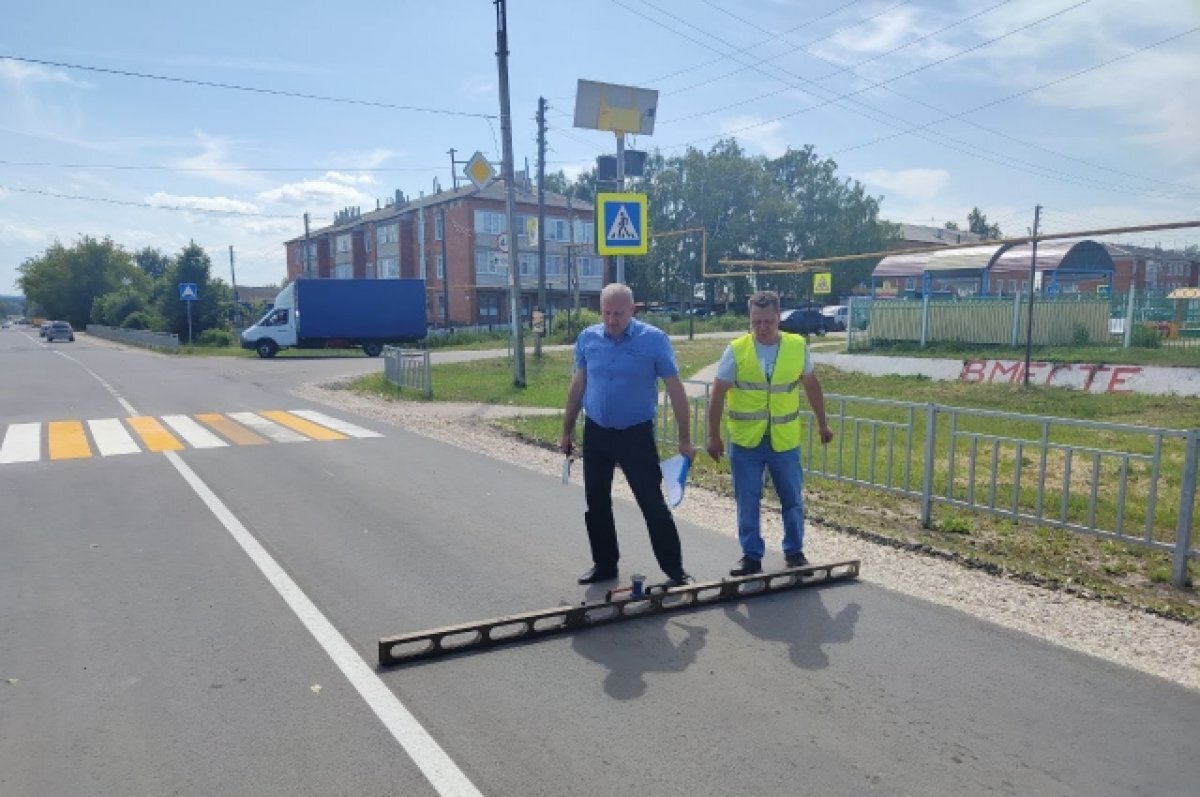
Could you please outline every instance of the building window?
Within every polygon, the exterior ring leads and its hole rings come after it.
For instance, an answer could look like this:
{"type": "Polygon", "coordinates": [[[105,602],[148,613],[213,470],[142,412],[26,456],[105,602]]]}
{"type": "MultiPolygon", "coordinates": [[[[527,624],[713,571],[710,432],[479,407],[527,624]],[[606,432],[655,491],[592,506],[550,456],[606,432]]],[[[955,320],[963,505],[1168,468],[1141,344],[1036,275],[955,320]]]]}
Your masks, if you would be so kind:
{"type": "Polygon", "coordinates": [[[353,279],[353,269],[351,264],[338,264],[335,268],[334,278],[339,279],[353,279]]]}
{"type": "Polygon", "coordinates": [[[567,220],[563,219],[550,219],[548,222],[547,239],[561,242],[565,242],[569,240],[569,228],[567,220]]]}
{"type": "Polygon", "coordinates": [[[477,274],[490,274],[507,275],[506,259],[506,255],[495,250],[481,250],[476,251],[475,259],[476,271],[477,274]]]}
{"type": "Polygon", "coordinates": [[[590,242],[594,240],[594,223],[581,221],[577,219],[574,224],[575,228],[575,232],[574,239],[576,243],[590,242]]]}
{"type": "Polygon", "coordinates": [[[372,242],[373,234],[369,229],[363,236],[364,242],[364,247],[367,252],[371,251],[372,247],[372,242]]]}
{"type": "Polygon", "coordinates": [[[439,241],[443,239],[443,229],[442,214],[438,213],[434,218],[435,236],[435,240],[439,241]]]}
{"type": "Polygon", "coordinates": [[[398,225],[394,223],[392,224],[380,225],[376,230],[377,243],[381,245],[392,243],[396,243],[398,239],[398,225]]]}
{"type": "Polygon", "coordinates": [[[493,294],[480,294],[478,298],[480,320],[485,323],[499,320],[500,316],[500,296],[493,294]]]}
{"type": "Polygon", "coordinates": [[[336,236],[336,253],[349,253],[351,250],[351,235],[348,233],[336,236]]]}
{"type": "Polygon", "coordinates": [[[379,278],[384,279],[392,279],[399,278],[399,271],[398,260],[395,258],[379,258],[377,262],[377,273],[379,278]]]}
{"type": "Polygon", "coordinates": [[[445,275],[444,260],[444,254],[440,253],[437,255],[436,266],[436,275],[438,279],[444,279],[445,275]]]}
{"type": "Polygon", "coordinates": [[[597,277],[601,276],[601,259],[596,257],[582,257],[578,259],[579,263],[579,273],[581,277],[597,277]]]}
{"type": "Polygon", "coordinates": [[[475,210],[475,232],[491,234],[500,234],[504,231],[505,225],[505,217],[503,214],[480,210],[475,210]]]}
{"type": "Polygon", "coordinates": [[[439,294],[437,297],[437,310],[439,317],[444,318],[446,317],[446,299],[445,295],[439,294]]]}
{"type": "Polygon", "coordinates": [[[519,255],[519,272],[522,277],[529,276],[537,276],[537,260],[536,255],[524,253],[519,255]]]}
{"type": "Polygon", "coordinates": [[[556,277],[563,273],[562,258],[560,255],[547,255],[546,260],[546,277],[556,277]]]}

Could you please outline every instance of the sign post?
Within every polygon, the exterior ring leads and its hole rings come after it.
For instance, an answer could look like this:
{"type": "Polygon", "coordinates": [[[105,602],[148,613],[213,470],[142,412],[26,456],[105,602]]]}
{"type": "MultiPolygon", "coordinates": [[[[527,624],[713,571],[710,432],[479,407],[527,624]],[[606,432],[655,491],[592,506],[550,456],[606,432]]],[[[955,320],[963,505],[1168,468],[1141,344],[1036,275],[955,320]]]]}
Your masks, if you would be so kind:
{"type": "Polygon", "coordinates": [[[188,323],[188,345],[192,345],[193,338],[192,331],[192,318],[191,309],[192,303],[198,299],[197,285],[194,283],[179,283],[178,285],[180,300],[186,303],[188,323]]]}

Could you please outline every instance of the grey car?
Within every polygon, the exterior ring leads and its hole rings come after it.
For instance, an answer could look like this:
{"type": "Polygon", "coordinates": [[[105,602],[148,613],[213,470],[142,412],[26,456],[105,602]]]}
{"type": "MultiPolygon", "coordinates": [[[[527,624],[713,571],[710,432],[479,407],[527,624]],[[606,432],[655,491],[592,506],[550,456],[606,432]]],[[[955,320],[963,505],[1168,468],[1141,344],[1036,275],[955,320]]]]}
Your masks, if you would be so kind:
{"type": "Polygon", "coordinates": [[[64,339],[73,343],[75,339],[72,327],[69,322],[63,321],[55,321],[43,326],[48,326],[45,336],[47,342],[51,342],[57,339],[64,339]]]}

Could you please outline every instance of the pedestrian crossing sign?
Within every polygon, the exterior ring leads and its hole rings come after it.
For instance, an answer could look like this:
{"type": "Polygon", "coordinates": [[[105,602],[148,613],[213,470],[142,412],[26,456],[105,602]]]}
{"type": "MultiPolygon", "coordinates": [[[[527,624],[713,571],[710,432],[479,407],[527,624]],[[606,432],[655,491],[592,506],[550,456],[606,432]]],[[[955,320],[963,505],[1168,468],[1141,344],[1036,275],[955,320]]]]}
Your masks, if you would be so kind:
{"type": "Polygon", "coordinates": [[[648,212],[646,195],[633,193],[601,193],[596,196],[597,253],[603,255],[645,255],[648,250],[648,212]]]}

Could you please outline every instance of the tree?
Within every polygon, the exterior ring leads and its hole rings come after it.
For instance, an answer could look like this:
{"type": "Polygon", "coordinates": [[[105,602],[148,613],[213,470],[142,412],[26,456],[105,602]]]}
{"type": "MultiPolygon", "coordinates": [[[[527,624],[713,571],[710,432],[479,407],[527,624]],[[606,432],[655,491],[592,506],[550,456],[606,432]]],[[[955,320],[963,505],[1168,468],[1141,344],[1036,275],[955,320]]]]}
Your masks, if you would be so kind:
{"type": "Polygon", "coordinates": [[[559,171],[545,175],[544,190],[550,192],[566,195],[571,183],[566,177],[564,171],[560,170],[559,171]]]}
{"type": "Polygon", "coordinates": [[[957,223],[953,221],[946,221],[944,227],[945,229],[950,230],[957,231],[960,229],[957,223]]]}
{"type": "Polygon", "coordinates": [[[27,259],[19,268],[18,284],[30,303],[36,304],[47,317],[66,320],[78,327],[83,327],[91,319],[93,304],[97,298],[126,286],[137,284],[140,275],[129,254],[109,238],[98,240],[85,236],[69,249],[56,241],[39,257],[27,259]]]}
{"type": "Polygon", "coordinates": [[[158,249],[147,246],[133,253],[134,260],[139,268],[150,277],[154,279],[163,278],[171,264],[170,257],[158,249]]]}
{"type": "Polygon", "coordinates": [[[968,230],[986,239],[999,239],[1003,237],[998,224],[988,224],[986,215],[977,207],[974,207],[968,216],[968,230]]]}
{"type": "Polygon", "coordinates": [[[184,283],[195,284],[198,298],[191,302],[191,330],[193,339],[206,329],[223,326],[223,322],[228,316],[232,296],[229,286],[222,281],[211,277],[211,260],[205,251],[194,242],[190,242],[173,260],[163,278],[156,282],[155,301],[159,315],[165,320],[166,330],[186,339],[189,331],[187,302],[180,300],[179,285],[184,283]]]}

